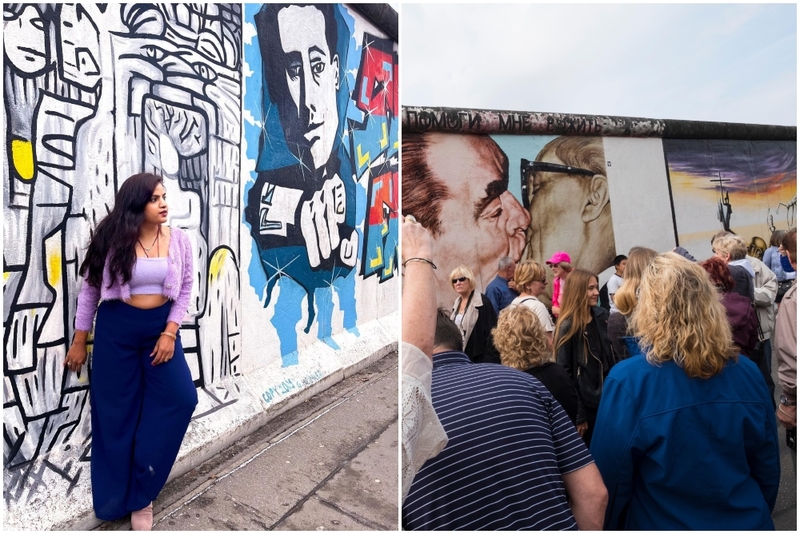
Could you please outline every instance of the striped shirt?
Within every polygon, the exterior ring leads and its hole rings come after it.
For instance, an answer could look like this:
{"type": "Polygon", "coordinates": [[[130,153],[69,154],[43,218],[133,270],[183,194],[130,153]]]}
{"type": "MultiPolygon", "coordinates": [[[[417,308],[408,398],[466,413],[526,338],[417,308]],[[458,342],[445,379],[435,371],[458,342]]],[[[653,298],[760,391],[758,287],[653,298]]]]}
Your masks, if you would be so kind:
{"type": "Polygon", "coordinates": [[[449,438],[448,444],[438,456],[427,461],[416,476],[403,507],[403,528],[411,530],[536,530],[578,529],[568,504],[562,476],[592,463],[593,459],[569,418],[547,389],[536,379],[525,373],[497,364],[473,364],[462,352],[444,352],[433,356],[432,398],[434,407],[449,438]]]}

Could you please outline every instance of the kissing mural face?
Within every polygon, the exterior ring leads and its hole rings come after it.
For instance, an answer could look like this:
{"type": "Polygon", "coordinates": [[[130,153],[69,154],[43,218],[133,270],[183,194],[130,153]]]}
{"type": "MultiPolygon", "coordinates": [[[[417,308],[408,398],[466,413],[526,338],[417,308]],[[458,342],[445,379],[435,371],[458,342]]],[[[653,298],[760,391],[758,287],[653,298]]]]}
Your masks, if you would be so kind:
{"type": "Polygon", "coordinates": [[[420,139],[426,148],[412,155],[404,151],[404,160],[408,166],[404,178],[410,186],[404,193],[404,209],[430,226],[435,226],[435,241],[434,262],[438,267],[439,280],[438,297],[441,304],[452,302],[453,296],[451,280],[443,278],[461,264],[471,267],[476,277],[476,287],[484,289],[496,274],[500,258],[507,255],[517,261],[521,258],[525,245],[525,233],[530,221],[529,214],[508,190],[508,159],[498,145],[488,136],[477,136],[432,133],[420,139]],[[412,189],[426,181],[443,184],[423,193],[412,189]],[[434,225],[429,224],[432,219],[438,222],[434,225]]]}

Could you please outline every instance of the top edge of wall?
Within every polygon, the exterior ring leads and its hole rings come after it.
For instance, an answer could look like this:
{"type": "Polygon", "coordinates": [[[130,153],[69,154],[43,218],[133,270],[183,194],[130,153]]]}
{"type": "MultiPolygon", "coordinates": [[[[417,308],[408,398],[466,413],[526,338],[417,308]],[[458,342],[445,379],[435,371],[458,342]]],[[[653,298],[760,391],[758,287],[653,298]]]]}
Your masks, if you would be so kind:
{"type": "Polygon", "coordinates": [[[388,4],[366,3],[348,3],[347,6],[352,8],[360,13],[388,35],[393,41],[398,42],[398,13],[388,4]]]}
{"type": "Polygon", "coordinates": [[[796,127],[786,126],[646,118],[537,112],[438,107],[402,106],[402,133],[442,132],[480,134],[563,135],[626,137],[648,137],[680,139],[782,140],[796,142],[796,127]]]}

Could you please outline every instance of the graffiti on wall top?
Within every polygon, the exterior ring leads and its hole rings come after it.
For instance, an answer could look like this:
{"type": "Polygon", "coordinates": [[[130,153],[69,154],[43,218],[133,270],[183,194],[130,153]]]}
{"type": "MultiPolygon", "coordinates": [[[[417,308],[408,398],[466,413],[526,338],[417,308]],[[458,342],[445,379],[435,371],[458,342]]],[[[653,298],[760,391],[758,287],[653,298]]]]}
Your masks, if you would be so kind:
{"type": "Polygon", "coordinates": [[[273,321],[279,337],[284,366],[297,363],[297,343],[295,328],[302,316],[302,299],[306,299],[307,320],[303,329],[308,333],[316,320],[319,338],[336,348],[331,321],[334,291],[344,314],[344,328],[356,328],[355,287],[356,264],[363,250],[361,276],[379,273],[381,281],[390,278],[395,268],[397,233],[397,59],[394,43],[364,32],[361,41],[355,34],[353,17],[340,5],[269,4],[262,6],[246,6],[246,20],[253,20],[258,42],[245,48],[245,58],[254,75],[248,78],[245,107],[254,119],[245,130],[249,155],[256,163],[255,179],[245,185],[245,219],[254,241],[254,263],[250,267],[251,282],[267,307],[277,286],[281,288],[273,321]]]}
{"type": "Polygon", "coordinates": [[[445,108],[403,107],[403,127],[406,132],[439,132],[485,134],[523,134],[558,135],[615,136],[660,137],[665,129],[664,121],[654,119],[550,113],[524,113],[508,111],[484,110],[469,110],[445,108]]]}
{"type": "Polygon", "coordinates": [[[238,374],[240,343],[238,243],[241,74],[241,7],[235,4],[4,4],[5,149],[4,154],[4,431],[5,499],[19,502],[56,480],[73,489],[84,472],[91,445],[87,402],[91,363],[78,374],[64,372],[63,361],[71,335],[80,280],[77,272],[93,228],[108,212],[120,181],[139,171],[160,173],[170,197],[170,224],[184,228],[192,243],[196,268],[193,298],[182,336],[187,359],[201,398],[195,418],[235,402],[231,395],[213,384],[222,377],[238,374]],[[79,451],[64,465],[36,461],[49,452],[79,451]]]}

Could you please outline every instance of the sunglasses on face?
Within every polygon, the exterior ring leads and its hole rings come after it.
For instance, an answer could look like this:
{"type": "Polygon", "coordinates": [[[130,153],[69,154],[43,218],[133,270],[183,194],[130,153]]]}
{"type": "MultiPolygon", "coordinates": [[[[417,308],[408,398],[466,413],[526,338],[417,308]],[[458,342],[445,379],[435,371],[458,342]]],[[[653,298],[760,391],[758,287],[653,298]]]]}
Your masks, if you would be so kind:
{"type": "Polygon", "coordinates": [[[465,277],[459,277],[461,278],[456,278],[452,279],[452,284],[456,284],[458,282],[463,282],[467,280],[467,278],[465,277]]]}
{"type": "Polygon", "coordinates": [[[526,209],[530,208],[531,199],[528,175],[537,172],[546,172],[577,175],[594,176],[596,172],[586,169],[553,163],[534,161],[530,161],[521,157],[520,169],[521,189],[523,205],[526,209]]]}

